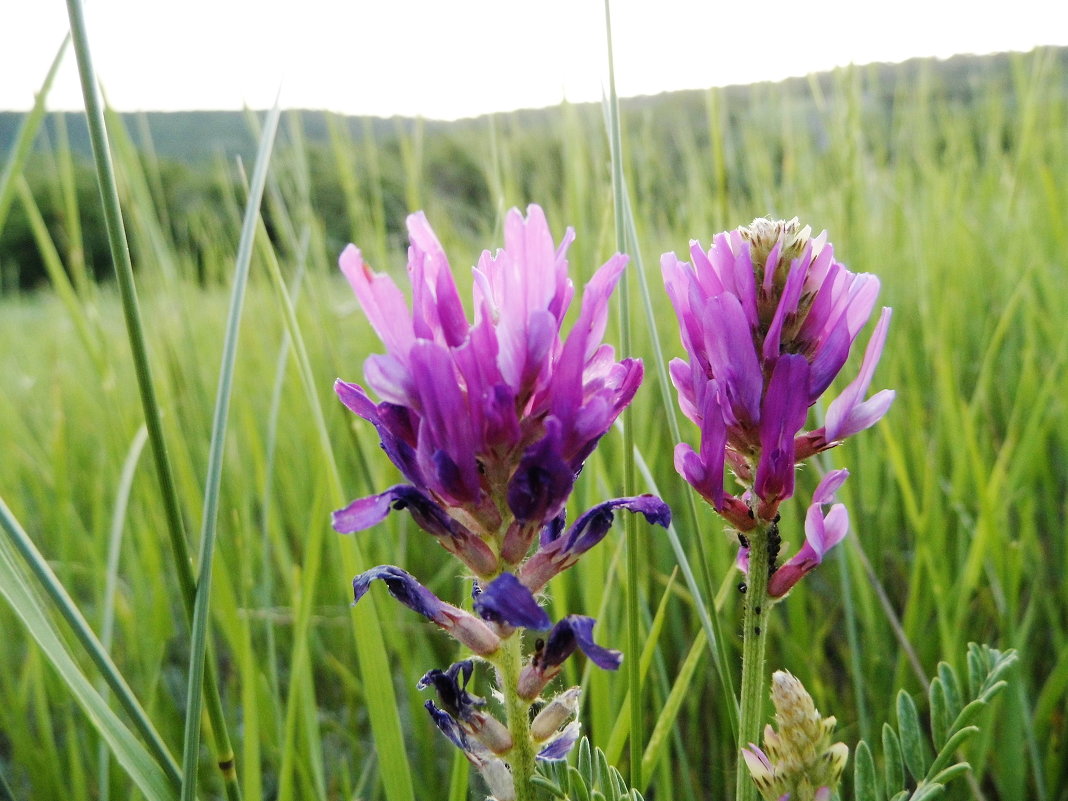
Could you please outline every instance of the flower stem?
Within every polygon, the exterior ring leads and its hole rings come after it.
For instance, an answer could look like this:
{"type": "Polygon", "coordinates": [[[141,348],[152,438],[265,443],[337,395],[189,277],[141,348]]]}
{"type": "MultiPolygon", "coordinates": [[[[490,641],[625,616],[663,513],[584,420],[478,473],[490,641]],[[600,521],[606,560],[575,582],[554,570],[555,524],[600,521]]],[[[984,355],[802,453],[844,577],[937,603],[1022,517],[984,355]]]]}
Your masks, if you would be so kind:
{"type": "Polygon", "coordinates": [[[514,745],[506,758],[511,769],[515,790],[515,801],[534,801],[534,789],[531,781],[535,768],[535,752],[530,730],[530,702],[520,697],[518,690],[519,679],[522,666],[522,635],[517,631],[501,642],[500,654],[497,664],[499,685],[506,705],[508,727],[514,745]]]}
{"type": "Polygon", "coordinates": [[[741,749],[752,743],[758,743],[763,719],[763,702],[768,689],[764,666],[767,631],[766,619],[768,609],[769,537],[774,525],[765,523],[747,534],[749,545],[749,562],[743,620],[743,656],[740,705],[739,738],[737,760],[736,801],[753,801],[756,797],[756,788],[741,757],[741,749]]]}

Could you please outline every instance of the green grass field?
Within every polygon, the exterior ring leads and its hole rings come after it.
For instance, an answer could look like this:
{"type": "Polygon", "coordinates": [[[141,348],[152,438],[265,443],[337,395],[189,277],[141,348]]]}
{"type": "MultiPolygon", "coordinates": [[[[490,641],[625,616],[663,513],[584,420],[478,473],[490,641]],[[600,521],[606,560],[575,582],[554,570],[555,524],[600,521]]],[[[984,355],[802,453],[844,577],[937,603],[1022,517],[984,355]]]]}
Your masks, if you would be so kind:
{"type": "MultiPolygon", "coordinates": [[[[951,784],[949,798],[1068,800],[1068,588],[1068,417],[1068,74],[1048,50],[1016,56],[1005,82],[982,86],[968,102],[945,99],[934,79],[887,87],[872,70],[843,70],[815,94],[760,85],[743,109],[711,91],[699,106],[624,106],[623,153],[639,246],[628,269],[634,350],[648,368],[631,417],[636,446],[667,503],[693,566],[701,539],[735,684],[739,643],[734,545],[672,468],[672,440],[641,296],[640,269],[645,274],[665,360],[683,352],[659,274],[659,255],[768,214],[823,228],[850,269],[878,273],[895,318],[873,387],[895,387],[898,399],[885,421],[830,453],[826,464],[851,468],[844,495],[853,523],[847,543],[781,606],[770,635],[768,667],[789,669],[806,683],[821,711],[839,718],[839,740],[877,742],[901,686],[927,707],[917,668],[931,677],[942,659],[962,669],[969,641],[1020,652],[1009,687],[980,721],[982,732],[963,749],[976,781],[951,784]]],[[[397,482],[371,428],[345,411],[330,391],[335,376],[361,381],[363,357],[381,348],[336,269],[341,229],[379,270],[403,270],[406,246],[387,189],[400,184],[406,209],[425,209],[463,285],[481,249],[498,247],[504,210],[540,203],[557,237],[573,225],[572,276],[584,281],[615,249],[607,140],[596,112],[564,105],[533,132],[508,115],[469,124],[459,146],[487,189],[490,213],[475,213],[427,161],[419,127],[387,145],[335,131],[330,152],[346,201],[326,218],[309,181],[309,154],[292,117],[272,158],[264,203],[272,225],[255,236],[224,444],[210,613],[210,650],[244,799],[481,799],[482,786],[426,716],[415,680],[458,656],[451,641],[413,613],[383,599],[350,609],[352,573],[379,562],[403,565],[448,600],[459,602],[455,565],[402,515],[352,539],[330,530],[331,509],[397,482]],[[368,710],[393,693],[412,789],[397,781],[399,745],[368,710]],[[357,651],[381,636],[385,658],[370,662],[357,651]]],[[[82,227],[72,165],[58,148],[47,153],[60,220],[33,231],[52,286],[0,297],[0,497],[107,649],[177,764],[181,763],[191,639],[152,455],[140,432],[144,418],[115,283],[88,281],[82,227]]],[[[194,563],[198,560],[216,393],[245,196],[221,194],[209,212],[183,222],[160,200],[157,162],[136,155],[121,130],[111,127],[121,194],[176,495],[194,563]]],[[[103,729],[133,749],[135,729],[118,705],[113,725],[80,704],[101,676],[4,528],[0,572],[8,589],[0,613],[0,798],[75,800],[145,798],[103,729]]],[[[728,799],[733,794],[734,744],[711,651],[669,541],[660,529],[647,528],[638,577],[649,657],[637,734],[648,761],[643,791],[647,799],[728,799]],[[680,705],[666,703],[681,673],[680,705]]],[[[600,641],[625,647],[623,526],[550,587],[552,616],[578,610],[598,617],[600,641]]],[[[586,670],[582,730],[627,774],[627,675],[586,670]]],[[[620,494],[622,436],[607,437],[578,480],[575,508],[620,494]]],[[[16,149],[7,154],[0,198],[32,219],[25,164],[16,149]]],[[[224,796],[207,733],[200,757],[200,798],[224,796]]],[[[795,548],[802,534],[799,500],[784,511],[784,538],[795,548]]],[[[613,312],[606,340],[619,342],[619,319],[613,312]]],[[[807,498],[816,481],[803,473],[799,497],[807,498]]]]}

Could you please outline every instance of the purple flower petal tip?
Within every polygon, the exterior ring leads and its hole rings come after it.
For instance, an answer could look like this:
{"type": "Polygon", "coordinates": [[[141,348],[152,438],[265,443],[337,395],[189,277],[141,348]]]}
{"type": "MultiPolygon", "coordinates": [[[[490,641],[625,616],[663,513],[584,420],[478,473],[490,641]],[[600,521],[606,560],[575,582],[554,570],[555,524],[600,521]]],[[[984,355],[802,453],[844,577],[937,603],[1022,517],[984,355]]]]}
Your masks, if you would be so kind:
{"type": "Polygon", "coordinates": [[[619,651],[602,647],[594,641],[592,631],[596,621],[591,617],[579,615],[569,615],[557,623],[549,633],[544,650],[538,662],[544,669],[559,665],[578,648],[597,666],[607,670],[617,670],[622,663],[623,655],[619,651]]]}
{"type": "Polygon", "coordinates": [[[538,605],[536,599],[515,575],[506,572],[500,575],[486,586],[474,599],[474,609],[482,618],[496,623],[537,630],[545,630],[551,627],[551,620],[545,610],[538,605]]]}
{"type": "Polygon", "coordinates": [[[560,731],[561,732],[537,753],[536,758],[541,761],[556,761],[565,759],[577,741],[580,733],[581,727],[578,721],[572,721],[560,731]]]}
{"type": "Polygon", "coordinates": [[[332,516],[333,526],[338,533],[352,533],[364,530],[382,521],[390,511],[408,509],[417,523],[426,531],[440,537],[455,537],[461,534],[462,527],[437,504],[421,491],[410,485],[396,485],[382,493],[355,500],[343,509],[335,511],[332,516]]]}
{"type": "Polygon", "coordinates": [[[450,607],[420,583],[413,576],[397,566],[389,565],[381,565],[372,568],[356,576],[353,581],[354,604],[366,594],[372,581],[381,580],[395,599],[411,609],[436,622],[441,618],[443,612],[450,607]]]}
{"type": "Polygon", "coordinates": [[[574,556],[583,554],[602,540],[614,522],[614,511],[619,508],[642,514],[650,524],[660,525],[665,528],[670,524],[671,516],[670,507],[659,498],[650,494],[643,495],[613,499],[594,506],[578,518],[565,536],[566,545],[563,550],[574,556]]]}

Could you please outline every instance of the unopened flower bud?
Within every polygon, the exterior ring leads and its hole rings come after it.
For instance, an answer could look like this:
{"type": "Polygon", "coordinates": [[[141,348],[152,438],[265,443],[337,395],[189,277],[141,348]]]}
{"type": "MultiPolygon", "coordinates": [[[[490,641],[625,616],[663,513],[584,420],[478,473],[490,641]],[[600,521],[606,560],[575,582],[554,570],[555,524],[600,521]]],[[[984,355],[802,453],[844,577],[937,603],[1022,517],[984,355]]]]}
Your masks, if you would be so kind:
{"type": "Polygon", "coordinates": [[[468,729],[469,733],[495,754],[501,755],[510,751],[513,745],[513,739],[506,726],[493,716],[477,711],[464,721],[464,728],[468,729]]]}
{"type": "Polygon", "coordinates": [[[531,726],[531,734],[534,740],[538,742],[546,740],[552,736],[571,718],[577,714],[582,688],[575,686],[561,693],[551,700],[537,715],[534,719],[531,726]]]}

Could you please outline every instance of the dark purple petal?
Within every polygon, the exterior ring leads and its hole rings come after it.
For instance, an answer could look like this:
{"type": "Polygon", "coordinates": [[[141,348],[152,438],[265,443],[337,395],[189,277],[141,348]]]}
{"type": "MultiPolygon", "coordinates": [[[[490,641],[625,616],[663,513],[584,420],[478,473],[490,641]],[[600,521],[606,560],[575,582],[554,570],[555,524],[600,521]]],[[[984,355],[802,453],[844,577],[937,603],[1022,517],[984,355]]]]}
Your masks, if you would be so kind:
{"type": "Polygon", "coordinates": [[[543,548],[556,540],[560,538],[566,524],[566,514],[562,511],[559,515],[551,520],[542,530],[539,541],[540,546],[543,548]]]}
{"type": "Polygon", "coordinates": [[[461,538],[470,534],[464,527],[446,513],[441,507],[422,492],[409,485],[397,485],[380,494],[356,500],[344,508],[333,513],[333,526],[339,533],[351,533],[364,530],[380,522],[387,516],[391,508],[395,510],[408,509],[413,519],[421,528],[437,537],[448,538],[461,538]]]}
{"type": "Polygon", "coordinates": [[[454,608],[437,597],[408,573],[401,568],[391,565],[381,565],[372,568],[356,576],[353,581],[354,603],[358,602],[366,593],[372,581],[377,579],[383,581],[392,596],[406,606],[440,625],[445,620],[447,611],[454,608]]]}
{"type": "Polygon", "coordinates": [[[577,519],[566,535],[563,551],[573,556],[580,556],[601,541],[614,523],[614,509],[622,509],[643,514],[649,523],[667,527],[671,519],[670,508],[659,498],[649,493],[638,496],[619,498],[604,502],[590,509],[577,519]]]}
{"type": "Polygon", "coordinates": [[[885,414],[894,398],[893,391],[884,390],[866,401],[862,400],[869,387],[874,371],[880,359],[885,342],[891,315],[891,309],[884,308],[866,349],[859,374],[828,407],[826,418],[826,434],[828,441],[839,440],[870,427],[885,414]]]}
{"type": "Polygon", "coordinates": [[[560,665],[578,648],[597,665],[603,669],[616,670],[622,662],[622,654],[618,651],[604,648],[596,644],[593,639],[592,630],[596,622],[594,618],[580,615],[569,615],[560,621],[552,628],[538,662],[538,666],[544,671],[560,665]]]}
{"type": "Polygon", "coordinates": [[[500,644],[500,638],[485,622],[473,615],[438,598],[407,572],[398,567],[390,565],[381,565],[360,574],[353,581],[354,603],[359,601],[368,590],[371,581],[378,579],[383,581],[393,597],[411,609],[423,615],[442,628],[451,636],[479,655],[486,656],[496,652],[500,644]]]}
{"type": "MultiPolygon", "coordinates": [[[[567,432],[573,426],[583,404],[584,370],[588,361],[598,348],[604,331],[609,298],[627,262],[627,257],[617,254],[600,268],[587,285],[583,295],[580,314],[562,347],[555,369],[553,380],[552,412],[562,423],[567,432]]],[[[569,434],[565,434],[565,441],[570,439],[569,434]]],[[[565,446],[565,451],[572,450],[565,446]]]]}
{"type": "Polygon", "coordinates": [[[565,759],[573,747],[578,738],[581,726],[577,721],[572,721],[552,740],[537,753],[536,758],[541,761],[555,761],[565,759]]]}
{"type": "Polygon", "coordinates": [[[427,700],[424,705],[435,724],[444,735],[458,747],[466,752],[470,751],[471,747],[464,731],[456,719],[445,711],[437,707],[433,700],[427,700]]]}
{"type": "Polygon", "coordinates": [[[542,439],[527,448],[514,475],[509,483],[507,497],[509,507],[520,523],[534,522],[539,523],[554,518],[560,514],[573,487],[574,472],[560,454],[560,423],[553,416],[545,420],[546,434],[542,439]]]}
{"type": "Polygon", "coordinates": [[[461,502],[477,500],[480,486],[475,455],[479,443],[475,442],[466,400],[459,385],[451,356],[443,346],[430,341],[419,341],[411,348],[411,361],[423,417],[418,433],[420,459],[430,461],[436,474],[448,493],[461,502]]]}
{"type": "Polygon", "coordinates": [[[424,484],[414,449],[410,443],[414,443],[416,438],[410,412],[406,407],[385,403],[376,406],[360,386],[337,379],[334,385],[335,391],[344,405],[356,414],[374,425],[380,438],[382,448],[393,463],[411,483],[418,485],[424,484]]]}
{"type": "Polygon", "coordinates": [[[717,381],[711,380],[702,388],[700,417],[701,433],[700,456],[686,443],[677,444],[673,462],[678,473],[718,510],[722,510],[725,496],[723,484],[725,451],[727,440],[727,429],[720,400],[717,381]]]}
{"type": "Polygon", "coordinates": [[[458,720],[465,720],[471,717],[472,713],[486,703],[484,699],[470,694],[466,689],[473,672],[473,663],[470,659],[452,664],[446,671],[434,669],[426,673],[417,684],[417,689],[434,688],[445,711],[458,720]]]}
{"type": "Polygon", "coordinates": [[[780,355],[781,339],[783,327],[789,317],[796,313],[810,259],[811,245],[807,245],[804,256],[800,259],[795,260],[791,267],[774,315],[764,340],[762,351],[762,357],[765,362],[772,362],[780,355]]]}
{"type": "Polygon", "coordinates": [[[479,575],[491,575],[499,569],[497,555],[482,539],[461,524],[428,496],[414,487],[407,485],[397,485],[380,494],[357,500],[333,514],[333,527],[341,533],[351,533],[367,529],[386,517],[391,508],[397,510],[408,509],[414,521],[424,530],[438,538],[442,545],[479,575]]]}
{"type": "Polygon", "coordinates": [[[530,591],[519,580],[515,575],[505,572],[492,581],[474,600],[475,611],[484,619],[497,623],[536,630],[549,629],[552,624],[545,610],[540,607],[530,591]]]}
{"type": "MultiPolygon", "coordinates": [[[[605,435],[620,414],[632,401],[644,378],[644,365],[640,359],[624,359],[610,367],[604,378],[604,385],[589,399],[578,418],[569,443],[565,443],[564,450],[571,465],[577,471],[592,452],[601,438],[605,435]]],[[[590,392],[592,388],[588,385],[585,391],[590,392]]]]}

